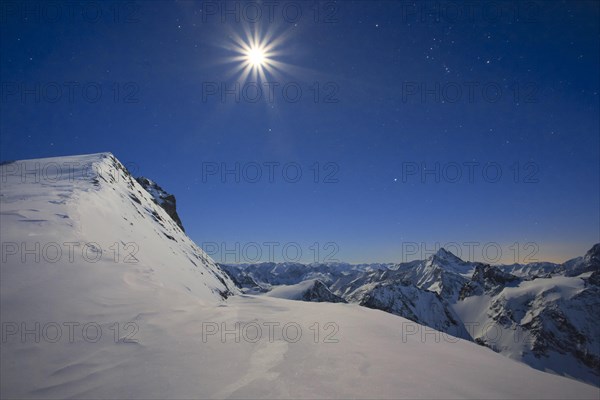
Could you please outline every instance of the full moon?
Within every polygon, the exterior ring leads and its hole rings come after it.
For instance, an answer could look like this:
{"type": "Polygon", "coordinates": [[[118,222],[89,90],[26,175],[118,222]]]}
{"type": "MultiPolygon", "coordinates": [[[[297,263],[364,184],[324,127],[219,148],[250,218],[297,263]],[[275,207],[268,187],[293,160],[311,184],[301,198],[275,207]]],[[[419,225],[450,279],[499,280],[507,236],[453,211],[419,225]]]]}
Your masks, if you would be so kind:
{"type": "Polygon", "coordinates": [[[239,73],[239,78],[242,82],[248,79],[259,81],[266,81],[268,76],[274,76],[288,65],[276,59],[282,52],[276,49],[280,47],[286,36],[281,35],[274,37],[273,33],[268,33],[261,34],[257,31],[244,30],[244,35],[232,33],[229,38],[232,42],[227,48],[238,54],[229,57],[227,61],[238,64],[234,67],[234,73],[239,73]]]}
{"type": "Polygon", "coordinates": [[[246,57],[247,55],[247,60],[252,66],[257,67],[261,67],[265,65],[265,54],[263,50],[258,48],[252,48],[247,51],[246,57]]]}

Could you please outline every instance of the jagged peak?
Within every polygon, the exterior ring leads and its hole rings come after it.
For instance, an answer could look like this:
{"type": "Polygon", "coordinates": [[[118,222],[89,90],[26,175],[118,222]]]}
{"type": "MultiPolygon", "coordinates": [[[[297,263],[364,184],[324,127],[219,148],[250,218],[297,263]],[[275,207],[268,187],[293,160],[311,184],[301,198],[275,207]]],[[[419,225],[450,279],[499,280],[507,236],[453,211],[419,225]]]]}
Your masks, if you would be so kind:
{"type": "Polygon", "coordinates": [[[440,247],[434,254],[429,257],[430,260],[437,259],[435,258],[451,262],[464,263],[462,259],[451,252],[447,250],[443,247],[440,247]]]}

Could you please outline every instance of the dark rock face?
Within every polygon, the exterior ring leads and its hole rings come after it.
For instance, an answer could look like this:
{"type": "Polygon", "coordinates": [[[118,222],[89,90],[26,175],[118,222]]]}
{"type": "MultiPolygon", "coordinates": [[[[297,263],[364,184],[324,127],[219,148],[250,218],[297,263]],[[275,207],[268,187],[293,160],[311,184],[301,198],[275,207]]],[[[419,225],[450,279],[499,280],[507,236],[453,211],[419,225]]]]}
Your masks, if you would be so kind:
{"type": "Polygon", "coordinates": [[[498,286],[504,286],[511,282],[517,281],[519,278],[509,273],[503,272],[498,268],[494,266],[486,265],[480,265],[476,267],[472,277],[472,280],[484,285],[485,288],[494,288],[498,286]]]}
{"type": "Polygon", "coordinates": [[[325,284],[319,280],[316,280],[311,288],[304,292],[302,296],[302,301],[319,302],[343,303],[347,302],[342,298],[333,294],[325,284]]]}
{"type": "Polygon", "coordinates": [[[584,257],[584,262],[588,264],[590,270],[594,271],[598,271],[600,268],[600,243],[599,243],[597,244],[596,244],[588,251],[584,257]]]}
{"type": "Polygon", "coordinates": [[[163,208],[167,213],[181,229],[185,232],[185,230],[176,210],[176,200],[174,195],[168,193],[157,184],[154,182],[144,177],[139,177],[135,179],[147,192],[151,194],[155,203],[163,208]]]}
{"type": "Polygon", "coordinates": [[[586,285],[592,285],[600,287],[600,271],[596,271],[591,274],[591,275],[586,281],[586,285]]]}
{"type": "Polygon", "coordinates": [[[511,274],[503,271],[498,268],[499,267],[482,264],[476,266],[472,276],[471,281],[467,282],[461,289],[459,296],[459,301],[474,295],[490,294],[494,295],[500,292],[504,287],[508,286],[512,283],[518,283],[521,279],[511,274]]]}
{"type": "Polygon", "coordinates": [[[458,300],[460,301],[464,300],[466,298],[473,296],[478,296],[483,294],[483,290],[480,285],[472,281],[469,281],[460,289],[458,300]]]}

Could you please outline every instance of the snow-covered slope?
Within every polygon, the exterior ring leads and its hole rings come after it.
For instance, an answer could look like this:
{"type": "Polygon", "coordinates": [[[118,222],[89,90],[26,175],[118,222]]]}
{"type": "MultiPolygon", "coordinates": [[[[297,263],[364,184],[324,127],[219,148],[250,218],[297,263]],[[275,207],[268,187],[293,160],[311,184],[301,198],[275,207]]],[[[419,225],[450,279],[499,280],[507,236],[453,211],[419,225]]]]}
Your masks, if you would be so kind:
{"type": "Polygon", "coordinates": [[[86,156],[33,160],[2,165],[0,196],[0,231],[3,249],[0,267],[0,318],[3,328],[0,350],[0,397],[5,398],[463,398],[598,398],[598,388],[532,369],[472,343],[447,336],[437,341],[422,326],[401,317],[356,305],[289,301],[273,297],[240,295],[230,279],[197,247],[109,153],[86,156]],[[73,167],[70,173],[50,174],[48,168],[37,181],[20,173],[67,162],[73,167]]]}
{"type": "Polygon", "coordinates": [[[112,337],[95,343],[78,343],[74,345],[45,345],[3,354],[3,362],[12,361],[3,371],[2,397],[101,398],[248,398],[320,398],[356,399],[451,398],[503,399],[514,398],[598,398],[598,389],[572,380],[540,372],[496,354],[490,350],[466,341],[434,341],[430,332],[425,341],[412,322],[383,312],[346,304],[296,302],[262,296],[232,296],[221,307],[207,307],[184,293],[167,294],[160,291],[150,302],[139,306],[137,342],[113,344],[112,337]]]}

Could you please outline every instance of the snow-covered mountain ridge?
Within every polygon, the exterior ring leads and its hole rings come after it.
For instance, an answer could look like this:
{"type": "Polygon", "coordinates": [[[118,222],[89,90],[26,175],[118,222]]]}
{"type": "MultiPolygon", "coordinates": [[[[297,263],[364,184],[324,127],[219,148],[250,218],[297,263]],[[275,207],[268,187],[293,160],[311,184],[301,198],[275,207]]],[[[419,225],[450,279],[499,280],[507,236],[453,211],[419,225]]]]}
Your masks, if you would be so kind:
{"type": "MultiPolygon", "coordinates": [[[[163,208],[156,204],[152,196],[137,183],[118,160],[110,153],[20,161],[2,165],[1,188],[4,260],[7,264],[27,262],[24,273],[35,274],[35,270],[66,261],[76,275],[86,274],[90,279],[96,272],[99,286],[105,278],[115,279],[108,271],[119,267],[119,275],[133,287],[138,283],[128,280],[132,271],[144,271],[148,283],[159,277],[162,284],[176,290],[188,291],[206,301],[219,301],[236,290],[233,283],[202,250],[189,239],[163,208]],[[29,253],[22,243],[30,244],[41,251],[29,253]],[[77,269],[76,265],[87,265],[88,270],[77,269]],[[173,264],[178,266],[176,270],[171,269],[173,264]],[[195,276],[203,276],[201,281],[195,276]]],[[[6,288],[4,295],[13,292],[16,288],[6,288]]]]}

